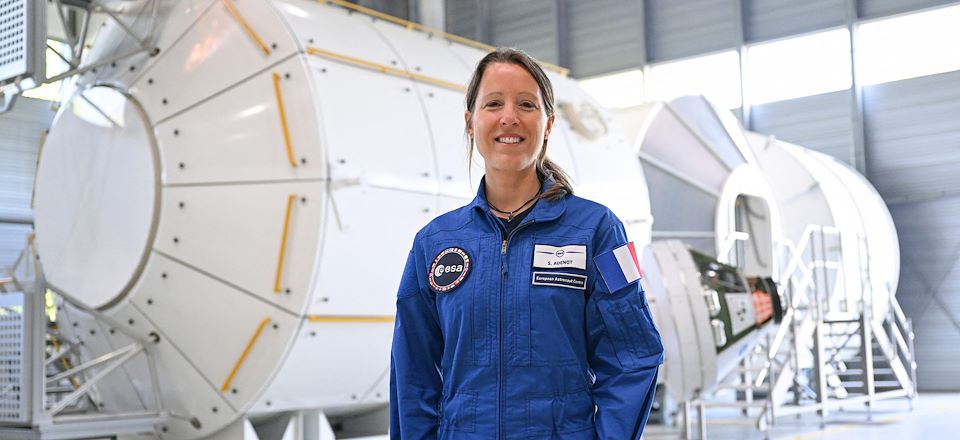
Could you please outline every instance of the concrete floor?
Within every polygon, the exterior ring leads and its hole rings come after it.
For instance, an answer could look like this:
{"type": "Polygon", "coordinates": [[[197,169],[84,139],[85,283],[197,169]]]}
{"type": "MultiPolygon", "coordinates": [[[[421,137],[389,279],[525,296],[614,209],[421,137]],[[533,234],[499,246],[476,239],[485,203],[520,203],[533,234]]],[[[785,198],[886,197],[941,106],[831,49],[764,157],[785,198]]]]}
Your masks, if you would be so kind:
{"type": "MultiPolygon", "coordinates": [[[[876,402],[873,411],[873,421],[869,423],[867,409],[860,404],[832,412],[827,418],[825,426],[820,430],[820,417],[814,413],[778,418],[775,426],[770,429],[769,438],[789,440],[833,439],[840,440],[933,439],[960,439],[960,393],[922,393],[916,401],[912,412],[908,399],[893,399],[876,402]]],[[[707,438],[711,440],[735,440],[764,439],[765,435],[751,426],[719,426],[710,424],[709,419],[731,418],[737,413],[715,410],[708,413],[707,438]]],[[[644,437],[650,440],[680,438],[680,430],[649,425],[644,437]]],[[[694,426],[693,433],[697,437],[698,429],[694,426]]]]}

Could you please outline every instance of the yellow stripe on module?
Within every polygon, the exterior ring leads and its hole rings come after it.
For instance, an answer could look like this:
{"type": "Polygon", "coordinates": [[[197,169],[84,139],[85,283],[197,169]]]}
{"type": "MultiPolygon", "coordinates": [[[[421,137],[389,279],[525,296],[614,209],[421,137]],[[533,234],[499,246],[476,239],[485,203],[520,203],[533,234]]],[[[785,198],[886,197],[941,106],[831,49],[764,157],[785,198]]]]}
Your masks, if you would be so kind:
{"type": "Polygon", "coordinates": [[[281,282],[286,249],[287,245],[289,228],[290,221],[293,204],[296,198],[296,194],[290,194],[288,197],[286,208],[279,253],[274,285],[274,293],[280,294],[281,290],[281,282]]]}
{"type": "Polygon", "coordinates": [[[222,385],[221,392],[225,392],[229,389],[232,382],[242,365],[245,361],[250,351],[260,336],[266,325],[270,322],[270,318],[264,318],[259,325],[253,336],[249,341],[234,366],[229,375],[222,385]]]}
{"type": "Polygon", "coordinates": [[[404,70],[358,58],[312,47],[307,47],[307,53],[311,55],[319,56],[378,71],[379,72],[406,78],[447,88],[462,92],[467,89],[464,85],[447,81],[441,79],[404,70]]]}
{"type": "Polygon", "coordinates": [[[262,50],[265,55],[270,55],[270,51],[258,34],[256,33],[232,3],[232,0],[222,0],[222,2],[228,11],[241,26],[250,37],[258,46],[262,50]]]}
{"type": "Polygon", "coordinates": [[[288,160],[292,167],[296,167],[297,163],[294,157],[284,105],[280,85],[280,76],[277,72],[272,74],[276,99],[283,132],[288,160]]]}
{"type": "MultiPolygon", "coordinates": [[[[423,25],[362,6],[358,5],[342,0],[318,0],[320,4],[328,3],[342,7],[391,22],[405,27],[410,30],[418,30],[429,34],[440,35],[449,40],[472,47],[486,51],[492,51],[497,47],[460,36],[431,28],[423,25]]],[[[568,76],[570,70],[547,62],[538,62],[546,69],[551,70],[563,76],[568,76]]]]}
{"type": "Polygon", "coordinates": [[[308,315],[307,318],[309,322],[320,323],[387,323],[394,322],[394,316],[385,315],[361,316],[348,316],[326,315],[308,315]]]}

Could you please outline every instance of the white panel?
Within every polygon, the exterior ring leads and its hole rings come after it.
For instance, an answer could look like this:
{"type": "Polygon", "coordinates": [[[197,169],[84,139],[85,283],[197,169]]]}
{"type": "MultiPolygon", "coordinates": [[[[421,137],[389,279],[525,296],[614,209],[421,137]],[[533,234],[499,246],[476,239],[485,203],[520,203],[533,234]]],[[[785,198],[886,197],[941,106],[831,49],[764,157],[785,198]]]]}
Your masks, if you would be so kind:
{"type": "Polygon", "coordinates": [[[47,281],[90,307],[103,307],[127,291],[138,275],[154,232],[158,177],[155,148],[148,123],[137,105],[115,90],[107,87],[95,87],[80,92],[63,107],[47,140],[38,170],[35,208],[38,250],[42,257],[47,281]]]}
{"type": "Polygon", "coordinates": [[[709,188],[719,192],[726,178],[730,171],[726,165],[708,151],[712,146],[701,141],[681,120],[677,115],[669,111],[662,111],[652,117],[647,130],[640,135],[643,136],[641,152],[651,156],[671,167],[687,177],[709,188]],[[697,161],[689,160],[690,157],[698,157],[697,161]]]}
{"type": "Polygon", "coordinates": [[[234,407],[239,408],[258,394],[270,375],[281,361],[289,339],[294,334],[299,323],[295,317],[250,295],[217,281],[175,261],[156,255],[145,269],[143,280],[132,300],[138,309],[146,313],[165,339],[177,348],[209,382],[221,390],[248,344],[252,340],[262,320],[270,320],[252,346],[247,356],[240,366],[227,391],[219,391],[234,407]],[[201,332],[196,326],[182,325],[186,322],[198,323],[212,320],[219,316],[226,319],[217,319],[216,325],[205,326],[201,332]]]}
{"type": "MultiPolygon", "coordinates": [[[[368,391],[372,391],[386,372],[389,377],[388,369],[393,329],[393,322],[372,323],[352,322],[305,322],[299,332],[284,365],[271,384],[251,410],[251,412],[280,411],[290,409],[342,406],[359,403],[368,391]],[[359,346],[357,341],[364,341],[359,346]]],[[[365,401],[386,403],[389,397],[382,388],[370,394],[365,401]]]]}
{"type": "Polygon", "coordinates": [[[464,117],[465,106],[462,92],[428,85],[420,84],[419,88],[425,95],[425,107],[428,118],[438,164],[440,187],[441,194],[470,198],[474,197],[476,185],[484,174],[482,157],[475,150],[473,164],[468,160],[469,142],[464,133],[465,124],[464,117]],[[473,178],[473,185],[470,181],[471,171],[473,178]]]}
{"type": "Polygon", "coordinates": [[[155,359],[162,402],[166,410],[179,416],[169,418],[166,424],[169,438],[184,439],[201,437],[210,434],[228,423],[236,414],[236,409],[220,395],[215,386],[198,373],[194,365],[168,340],[163,332],[157,330],[146,316],[134,307],[131,303],[127,302],[107,313],[114,322],[127,324],[128,328],[145,336],[151,331],[157,331],[161,338],[158,343],[150,343],[146,346],[147,350],[155,359]],[[192,426],[191,421],[195,417],[201,425],[199,429],[192,426]]]}
{"type": "Polygon", "coordinates": [[[193,26],[131,87],[130,91],[143,104],[152,121],[160,121],[283,59],[298,50],[290,40],[286,27],[269,2],[254,0],[234,0],[235,7],[270,50],[270,54],[266,55],[222,3],[218,2],[205,11],[193,26]]]}
{"type": "Polygon", "coordinates": [[[301,57],[294,57],[204,102],[157,125],[155,131],[163,155],[165,184],[276,180],[294,178],[322,178],[325,166],[318,120],[310,91],[311,85],[305,60],[301,57]],[[273,78],[275,73],[280,75],[280,87],[295,165],[289,163],[273,78]]]}
{"type": "Polygon", "coordinates": [[[404,266],[416,232],[437,215],[434,206],[437,200],[433,196],[373,187],[354,186],[334,190],[330,200],[332,205],[329,210],[323,241],[323,251],[310,306],[309,313],[323,315],[336,314],[359,315],[393,315],[395,310],[395,298],[404,266]]]}
{"type": "Polygon", "coordinates": [[[441,37],[434,37],[424,32],[411,30],[389,22],[377,21],[374,26],[399,54],[401,63],[405,65],[406,69],[412,72],[436,78],[466,87],[472,73],[472,69],[466,68],[456,61],[456,57],[449,49],[450,43],[441,37]]]}
{"type": "Polygon", "coordinates": [[[476,67],[478,62],[485,56],[488,51],[468,46],[457,44],[452,44],[450,48],[460,61],[463,66],[469,70],[471,75],[476,67]]]}
{"type": "Polygon", "coordinates": [[[296,314],[303,311],[318,246],[325,187],[323,183],[169,187],[165,189],[162,212],[155,248],[174,258],[296,314]],[[279,294],[273,291],[280,253],[288,195],[296,195],[291,212],[279,294]]]}
{"type": "Polygon", "coordinates": [[[139,51],[134,55],[100,67],[80,76],[78,84],[109,84],[125,89],[142,75],[147,67],[162,60],[170,46],[212,5],[219,0],[182,0],[178,1],[143,2],[129,2],[119,9],[117,15],[127,27],[134,29],[138,38],[150,38],[149,29],[155,29],[151,45],[161,50],[156,56],[147,51],[141,51],[140,42],[128,33],[114,20],[104,15],[91,18],[90,31],[97,31],[92,46],[84,54],[84,59],[103,59],[139,51]],[[156,17],[154,21],[154,6],[156,6],[156,17]]]}
{"type": "Polygon", "coordinates": [[[331,164],[331,176],[334,180],[359,178],[370,185],[436,192],[435,164],[424,110],[410,80],[321,58],[312,58],[310,62],[318,91],[315,100],[319,103],[331,164]],[[363,92],[343,84],[363,84],[363,92]]]}
{"type": "Polygon", "coordinates": [[[303,0],[279,0],[274,2],[279,12],[283,14],[299,44],[304,47],[311,47],[352,57],[375,63],[400,68],[399,59],[390,46],[371,26],[371,17],[342,7],[303,0]]]}

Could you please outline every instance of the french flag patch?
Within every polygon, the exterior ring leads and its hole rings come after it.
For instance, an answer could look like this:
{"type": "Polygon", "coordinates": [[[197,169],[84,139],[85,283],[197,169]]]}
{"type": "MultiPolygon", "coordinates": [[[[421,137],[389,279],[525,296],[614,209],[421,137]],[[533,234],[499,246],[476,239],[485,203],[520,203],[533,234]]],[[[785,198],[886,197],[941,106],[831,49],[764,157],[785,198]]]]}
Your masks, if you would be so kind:
{"type": "Polygon", "coordinates": [[[599,255],[593,259],[607,287],[609,292],[614,292],[642,278],[636,251],[633,241],[629,243],[599,255]]]}

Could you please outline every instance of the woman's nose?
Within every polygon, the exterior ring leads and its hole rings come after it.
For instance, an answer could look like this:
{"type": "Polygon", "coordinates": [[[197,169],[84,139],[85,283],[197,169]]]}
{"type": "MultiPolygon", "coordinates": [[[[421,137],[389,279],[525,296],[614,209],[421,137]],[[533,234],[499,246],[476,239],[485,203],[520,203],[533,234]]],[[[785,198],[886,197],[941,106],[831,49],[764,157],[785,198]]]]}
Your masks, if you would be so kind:
{"type": "Polygon", "coordinates": [[[518,125],[519,121],[515,114],[512,110],[508,109],[503,113],[500,122],[501,126],[514,125],[518,125]]]}

